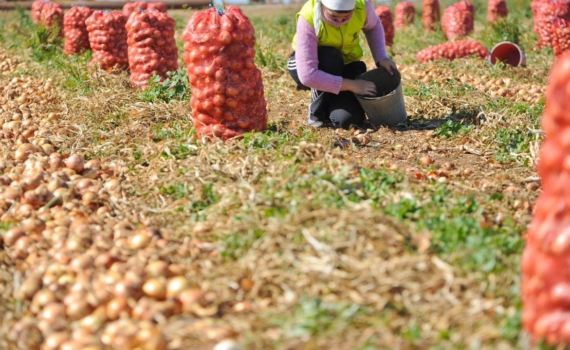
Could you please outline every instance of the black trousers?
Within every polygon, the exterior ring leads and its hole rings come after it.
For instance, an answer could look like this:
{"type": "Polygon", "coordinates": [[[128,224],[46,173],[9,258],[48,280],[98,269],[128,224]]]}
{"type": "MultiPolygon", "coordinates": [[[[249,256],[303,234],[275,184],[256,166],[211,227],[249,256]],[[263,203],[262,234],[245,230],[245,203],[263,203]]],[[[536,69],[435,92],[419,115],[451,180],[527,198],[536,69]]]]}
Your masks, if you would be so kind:
{"type": "MultiPolygon", "coordinates": [[[[338,95],[328,92],[319,91],[315,89],[311,89],[312,97],[312,101],[309,107],[309,125],[316,121],[331,122],[335,128],[348,128],[352,125],[361,126],[365,119],[364,111],[355,96],[351,91],[341,91],[338,95]]],[[[366,72],[366,66],[364,62],[360,61],[352,62],[346,65],[344,64],[341,53],[337,49],[330,47],[319,47],[318,50],[319,69],[327,73],[349,79],[353,79],[358,75],[366,72]]],[[[295,53],[290,58],[288,64],[288,69],[291,76],[301,89],[309,89],[300,82],[297,71],[295,53]]]]}

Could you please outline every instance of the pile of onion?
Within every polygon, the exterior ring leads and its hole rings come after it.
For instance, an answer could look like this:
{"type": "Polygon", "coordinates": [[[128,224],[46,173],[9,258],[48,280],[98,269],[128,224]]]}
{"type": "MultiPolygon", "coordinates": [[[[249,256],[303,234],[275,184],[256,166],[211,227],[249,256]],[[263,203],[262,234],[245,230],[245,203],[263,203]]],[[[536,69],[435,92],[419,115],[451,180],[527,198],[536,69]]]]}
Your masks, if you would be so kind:
{"type": "MultiPolygon", "coordinates": [[[[56,93],[49,78],[45,83],[33,77],[17,76],[0,86],[0,106],[4,113],[0,114],[0,215],[3,221],[12,223],[10,228],[0,230],[0,244],[9,261],[3,260],[10,266],[17,266],[21,284],[15,281],[13,295],[21,303],[22,313],[14,316],[14,322],[2,340],[8,342],[8,348],[37,349],[150,349],[159,350],[166,349],[166,339],[158,323],[180,313],[196,317],[211,316],[218,311],[211,298],[204,299],[200,288],[188,278],[186,268],[171,261],[167,253],[182,242],[168,239],[157,229],[115,216],[115,205],[125,197],[122,183],[112,168],[102,160],[85,158],[77,153],[68,154],[64,149],[58,149],[61,138],[53,133],[53,122],[56,116],[43,110],[41,101],[56,93]]],[[[57,104],[51,104],[49,109],[57,108],[57,104]]]]}
{"type": "Polygon", "coordinates": [[[488,3],[487,22],[492,23],[496,22],[499,20],[508,16],[508,10],[507,5],[505,0],[489,0],[488,3]]]}
{"type": "Polygon", "coordinates": [[[463,0],[447,7],[444,12],[442,20],[442,29],[444,33],[449,40],[452,40],[458,37],[465,37],[473,31],[474,27],[474,5],[468,0],[463,0]]]}
{"type": "Polygon", "coordinates": [[[205,11],[195,13],[189,21],[183,33],[184,47],[184,59],[193,93],[191,99],[192,114],[196,129],[201,136],[213,135],[225,140],[245,132],[265,130],[267,126],[267,110],[261,73],[254,63],[255,51],[255,38],[253,25],[237,6],[228,6],[225,12],[211,8],[205,11]]]}
{"type": "Polygon", "coordinates": [[[415,20],[415,8],[412,2],[408,1],[402,1],[397,4],[395,8],[395,20],[394,25],[396,29],[401,29],[413,24],[415,20]]]}
{"type": "Polygon", "coordinates": [[[440,4],[438,0],[423,0],[422,5],[422,25],[425,30],[432,31],[436,29],[436,23],[440,22],[441,16],[440,4]]]}
{"type": "Polygon", "coordinates": [[[72,54],[79,54],[87,50],[90,50],[89,38],[87,28],[85,22],[87,19],[93,12],[90,8],[83,6],[74,6],[65,13],[63,22],[65,38],[64,53],[69,55],[72,54]]]}
{"type": "Polygon", "coordinates": [[[156,74],[164,80],[167,76],[167,72],[178,70],[178,52],[174,36],[175,32],[175,21],[165,13],[154,10],[148,10],[148,11],[137,9],[130,16],[127,22],[126,27],[128,34],[128,57],[131,74],[130,78],[131,82],[134,87],[146,87],[148,83],[149,78],[156,74]]]}
{"type": "Polygon", "coordinates": [[[523,311],[522,319],[523,327],[536,339],[545,339],[548,344],[570,344],[570,275],[567,268],[570,257],[570,188],[567,184],[570,179],[569,161],[570,157],[570,92],[568,88],[568,82],[570,78],[570,54],[566,53],[557,59],[551,71],[547,88],[545,109],[542,116],[542,125],[546,138],[540,149],[538,172],[542,180],[542,192],[537,202],[534,216],[529,226],[526,236],[526,244],[522,258],[522,285],[523,311]]]}
{"type": "Polygon", "coordinates": [[[126,17],[119,11],[96,11],[85,21],[89,37],[90,46],[93,52],[92,60],[90,64],[91,67],[97,66],[101,69],[106,70],[115,70],[128,69],[128,52],[126,24],[126,17]]]}
{"type": "Polygon", "coordinates": [[[442,58],[450,60],[476,55],[482,58],[487,58],[489,51],[484,45],[477,41],[464,40],[462,41],[455,41],[429,47],[417,53],[417,57],[420,62],[424,62],[442,58]]]}
{"type": "Polygon", "coordinates": [[[389,7],[385,5],[380,5],[375,8],[376,15],[380,18],[382,25],[384,29],[385,37],[385,46],[392,46],[393,44],[395,29],[394,31],[393,17],[389,7]]]}

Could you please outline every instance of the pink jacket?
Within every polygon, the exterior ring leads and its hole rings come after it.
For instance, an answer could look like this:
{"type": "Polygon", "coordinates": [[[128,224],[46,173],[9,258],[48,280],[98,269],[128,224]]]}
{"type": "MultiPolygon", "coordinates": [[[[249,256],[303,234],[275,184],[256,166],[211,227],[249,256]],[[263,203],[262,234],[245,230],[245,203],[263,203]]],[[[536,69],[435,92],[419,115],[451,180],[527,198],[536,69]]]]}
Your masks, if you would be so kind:
{"type": "MultiPolygon", "coordinates": [[[[322,71],[318,70],[318,57],[317,53],[318,43],[318,38],[312,26],[301,16],[299,16],[296,31],[297,31],[296,52],[295,51],[297,72],[300,80],[306,86],[322,91],[339,94],[342,83],[342,77],[329,74],[322,71]]],[[[367,16],[364,26],[362,30],[365,35],[373,57],[375,62],[387,57],[385,45],[385,36],[382,24],[375,12],[373,6],[370,2],[366,1],[366,10],[367,16]]],[[[330,21],[323,15],[323,20],[332,25],[336,24],[330,21]]]]}

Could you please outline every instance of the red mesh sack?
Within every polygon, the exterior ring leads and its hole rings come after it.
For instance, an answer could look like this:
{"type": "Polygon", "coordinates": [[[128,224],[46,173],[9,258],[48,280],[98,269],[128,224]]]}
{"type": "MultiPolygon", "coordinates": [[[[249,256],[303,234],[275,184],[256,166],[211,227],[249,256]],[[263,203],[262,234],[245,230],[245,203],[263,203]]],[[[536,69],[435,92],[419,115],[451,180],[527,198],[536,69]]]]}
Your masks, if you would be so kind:
{"type": "Polygon", "coordinates": [[[422,22],[423,28],[430,31],[435,30],[436,23],[440,21],[441,17],[440,5],[438,0],[423,0],[422,5],[422,22]]]}
{"type": "Polygon", "coordinates": [[[62,7],[59,3],[51,2],[47,2],[42,6],[41,11],[40,18],[40,22],[46,27],[56,31],[58,36],[63,37],[63,11],[62,7]]]}
{"type": "Polygon", "coordinates": [[[164,80],[167,76],[167,72],[178,70],[178,52],[174,36],[175,32],[175,21],[165,13],[154,10],[148,10],[148,11],[137,9],[130,16],[127,22],[126,27],[128,35],[128,54],[129,66],[131,73],[130,78],[133,86],[143,88],[148,85],[148,79],[156,74],[164,80]]]}
{"type": "Polygon", "coordinates": [[[570,19],[570,6],[568,0],[533,0],[531,3],[531,7],[534,17],[534,30],[539,36],[537,45],[539,48],[552,46],[552,23],[557,18],[570,19]]]}
{"type": "Polygon", "coordinates": [[[553,21],[552,28],[552,45],[554,53],[557,57],[559,56],[570,48],[570,20],[566,20],[562,18],[557,18],[553,21]]]}
{"type": "Polygon", "coordinates": [[[65,38],[64,51],[65,54],[78,54],[90,49],[88,33],[85,22],[87,19],[93,12],[90,8],[82,6],[70,8],[65,14],[63,22],[65,38]]]}
{"type": "Polygon", "coordinates": [[[33,21],[33,23],[37,24],[40,23],[41,19],[41,12],[42,8],[45,4],[49,2],[49,0],[36,0],[32,3],[31,8],[31,17],[33,21]]]}
{"type": "Polygon", "coordinates": [[[542,192],[536,204],[534,215],[526,234],[526,242],[521,261],[522,282],[521,287],[523,305],[522,326],[535,340],[544,339],[550,344],[570,344],[570,271],[568,267],[570,263],[570,189],[568,185],[570,178],[570,92],[567,85],[570,80],[570,53],[565,53],[557,59],[551,71],[546,92],[546,106],[542,116],[542,125],[546,138],[541,147],[538,169],[542,184],[542,192]]]}
{"type": "Polygon", "coordinates": [[[465,0],[454,4],[446,8],[442,20],[442,29],[444,33],[449,40],[453,40],[457,37],[465,37],[473,31],[474,25],[474,6],[469,0],[465,0]]]}
{"type": "Polygon", "coordinates": [[[96,11],[85,21],[89,37],[90,46],[93,52],[92,60],[90,63],[90,68],[98,65],[102,70],[128,69],[127,32],[125,27],[126,23],[126,17],[119,11],[96,11]]]}
{"type": "Polygon", "coordinates": [[[136,9],[151,10],[156,10],[165,13],[167,12],[167,7],[165,3],[161,2],[142,2],[136,1],[138,2],[133,2],[125,3],[122,10],[123,14],[128,18],[136,9]]]}
{"type": "Polygon", "coordinates": [[[429,47],[417,53],[417,57],[420,62],[424,62],[437,59],[444,58],[450,60],[475,55],[477,55],[482,58],[486,58],[489,52],[487,48],[478,41],[455,41],[429,47]]]}
{"type": "Polygon", "coordinates": [[[414,23],[415,17],[415,8],[412,2],[407,1],[403,1],[398,3],[395,8],[395,20],[394,24],[395,28],[399,29],[404,28],[414,23]]]}
{"type": "Polygon", "coordinates": [[[487,21],[491,23],[497,22],[499,19],[504,18],[508,16],[508,12],[507,5],[505,0],[489,0],[488,3],[487,21]]]}
{"type": "Polygon", "coordinates": [[[375,13],[380,19],[384,30],[385,36],[385,46],[392,46],[394,37],[394,27],[392,14],[389,7],[384,5],[380,5],[375,8],[375,13]]]}
{"type": "Polygon", "coordinates": [[[194,123],[200,136],[214,135],[225,140],[248,131],[258,131],[267,129],[267,111],[261,72],[254,64],[255,50],[254,27],[237,6],[228,6],[225,12],[211,8],[205,11],[195,13],[187,24],[183,33],[184,47],[184,60],[187,66],[188,77],[192,88],[191,106],[194,123]]]}

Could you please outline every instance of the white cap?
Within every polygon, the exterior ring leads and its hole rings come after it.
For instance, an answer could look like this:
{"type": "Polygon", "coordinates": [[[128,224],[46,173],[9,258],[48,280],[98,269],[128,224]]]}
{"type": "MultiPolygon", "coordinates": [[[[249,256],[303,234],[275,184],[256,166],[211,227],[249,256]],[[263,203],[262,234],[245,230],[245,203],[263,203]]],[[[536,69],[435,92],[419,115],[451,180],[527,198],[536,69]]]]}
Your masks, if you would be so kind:
{"type": "Polygon", "coordinates": [[[322,4],[328,8],[328,9],[336,11],[349,11],[354,9],[355,8],[356,0],[321,0],[322,4]]]}

